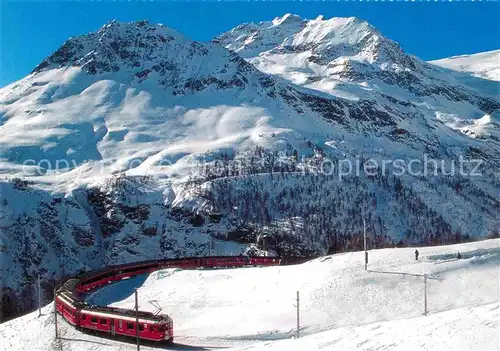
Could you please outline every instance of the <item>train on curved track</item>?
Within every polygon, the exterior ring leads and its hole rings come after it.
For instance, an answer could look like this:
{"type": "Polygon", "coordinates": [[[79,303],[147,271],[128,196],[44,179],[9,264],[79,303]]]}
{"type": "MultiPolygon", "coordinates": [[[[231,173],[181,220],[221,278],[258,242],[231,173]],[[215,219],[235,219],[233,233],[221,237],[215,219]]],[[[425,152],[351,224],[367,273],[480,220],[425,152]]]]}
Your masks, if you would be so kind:
{"type": "Polygon", "coordinates": [[[282,264],[282,259],[275,257],[222,256],[200,257],[146,261],[113,266],[94,271],[87,272],[66,281],[60,288],[56,290],[55,297],[56,310],[70,324],[76,327],[113,336],[129,336],[151,341],[159,341],[174,342],[173,319],[165,314],[156,314],[148,312],[102,306],[96,306],[88,304],[84,299],[86,294],[105,285],[142,274],[149,273],[158,270],[172,268],[188,269],[207,268],[230,268],[250,266],[270,266],[282,264]]]}

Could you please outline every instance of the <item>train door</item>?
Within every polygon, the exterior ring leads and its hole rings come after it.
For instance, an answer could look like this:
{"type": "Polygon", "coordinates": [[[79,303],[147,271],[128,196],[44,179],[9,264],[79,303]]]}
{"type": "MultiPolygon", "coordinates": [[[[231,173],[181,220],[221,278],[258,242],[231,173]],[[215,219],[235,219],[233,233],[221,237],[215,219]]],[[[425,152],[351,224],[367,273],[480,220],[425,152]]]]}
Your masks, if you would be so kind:
{"type": "Polygon", "coordinates": [[[111,331],[111,335],[114,336],[115,336],[116,332],[115,334],[115,325],[116,321],[113,319],[111,319],[110,323],[111,331]]]}
{"type": "Polygon", "coordinates": [[[121,320],[117,320],[117,328],[116,326],[115,331],[116,331],[117,329],[118,333],[123,334],[125,333],[124,327],[125,323],[120,319],[121,320]]]}

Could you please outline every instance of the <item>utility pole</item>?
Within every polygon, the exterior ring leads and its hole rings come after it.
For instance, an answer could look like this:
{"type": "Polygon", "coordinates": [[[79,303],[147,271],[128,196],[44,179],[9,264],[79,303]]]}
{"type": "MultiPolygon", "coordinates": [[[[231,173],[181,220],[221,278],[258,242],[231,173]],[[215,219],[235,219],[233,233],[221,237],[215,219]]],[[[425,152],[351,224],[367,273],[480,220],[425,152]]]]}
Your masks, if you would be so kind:
{"type": "Polygon", "coordinates": [[[210,236],[209,241],[206,242],[207,252],[205,256],[215,256],[215,252],[214,247],[215,247],[214,242],[214,238],[209,233],[208,235],[210,236]]]}
{"type": "Polygon", "coordinates": [[[40,274],[38,274],[38,304],[39,318],[41,315],[41,283],[40,274]]]}
{"type": "Polygon", "coordinates": [[[135,305],[136,323],[136,337],[137,347],[137,351],[140,351],[139,331],[139,326],[138,307],[138,292],[136,288],[135,293],[135,305]]]}
{"type": "Polygon", "coordinates": [[[365,263],[365,270],[367,270],[368,259],[367,246],[366,229],[366,225],[364,217],[363,219],[363,229],[364,241],[364,245],[365,263]]]}
{"type": "Polygon", "coordinates": [[[55,331],[55,338],[57,341],[58,337],[58,333],[57,318],[57,311],[56,294],[56,287],[54,287],[54,313],[55,331]]]}
{"type": "Polygon", "coordinates": [[[424,277],[424,314],[426,317],[427,313],[427,275],[425,272],[424,277]]]}
{"type": "Polygon", "coordinates": [[[297,329],[296,334],[297,332],[297,338],[300,338],[300,334],[299,329],[300,331],[300,314],[299,295],[299,291],[296,292],[296,297],[297,319],[297,329]]]}

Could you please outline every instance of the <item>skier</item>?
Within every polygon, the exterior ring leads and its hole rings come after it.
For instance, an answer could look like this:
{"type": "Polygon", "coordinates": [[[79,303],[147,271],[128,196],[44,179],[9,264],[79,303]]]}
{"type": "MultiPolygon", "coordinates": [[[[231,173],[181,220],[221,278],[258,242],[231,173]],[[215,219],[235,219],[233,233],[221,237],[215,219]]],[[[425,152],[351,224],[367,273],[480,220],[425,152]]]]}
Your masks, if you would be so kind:
{"type": "Polygon", "coordinates": [[[417,249],[415,251],[415,260],[418,260],[419,253],[417,249]]]}
{"type": "Polygon", "coordinates": [[[457,259],[461,259],[462,258],[460,252],[458,252],[457,257],[457,259]]]}

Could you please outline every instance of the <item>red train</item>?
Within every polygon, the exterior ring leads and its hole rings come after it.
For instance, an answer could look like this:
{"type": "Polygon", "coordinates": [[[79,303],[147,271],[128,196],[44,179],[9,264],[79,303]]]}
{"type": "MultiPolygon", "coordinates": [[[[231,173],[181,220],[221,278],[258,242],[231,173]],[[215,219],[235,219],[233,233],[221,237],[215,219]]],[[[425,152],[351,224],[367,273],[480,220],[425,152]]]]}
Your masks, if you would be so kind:
{"type": "Polygon", "coordinates": [[[82,328],[108,334],[113,336],[118,335],[136,337],[136,328],[141,339],[152,341],[161,341],[174,342],[173,319],[167,315],[138,311],[137,316],[134,310],[107,307],[91,306],[82,299],[84,294],[109,283],[162,269],[171,268],[191,269],[202,268],[229,268],[249,266],[269,266],[281,264],[281,259],[276,257],[221,256],[214,257],[199,257],[163,260],[145,261],[108,267],[103,269],[84,273],[65,282],[56,292],[56,309],[63,317],[69,323],[78,328],[82,328]]]}

